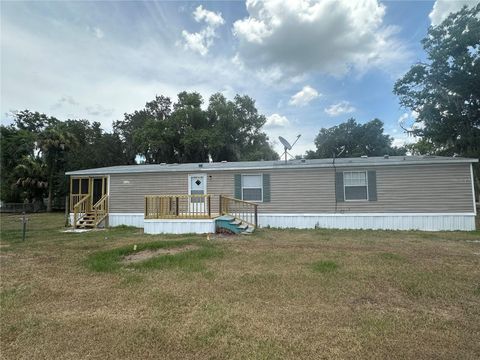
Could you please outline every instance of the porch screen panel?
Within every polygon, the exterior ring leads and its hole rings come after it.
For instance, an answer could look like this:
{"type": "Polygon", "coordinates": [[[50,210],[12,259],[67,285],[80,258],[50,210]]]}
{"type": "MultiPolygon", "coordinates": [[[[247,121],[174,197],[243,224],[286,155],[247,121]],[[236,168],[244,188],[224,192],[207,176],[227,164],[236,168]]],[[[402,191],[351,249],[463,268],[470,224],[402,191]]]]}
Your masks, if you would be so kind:
{"type": "Polygon", "coordinates": [[[103,194],[102,193],[102,179],[94,179],[93,182],[93,202],[94,204],[100,200],[103,194]]]}
{"type": "Polygon", "coordinates": [[[81,193],[84,194],[88,194],[89,192],[89,179],[81,179],[81,193]]]}
{"type": "Polygon", "coordinates": [[[72,194],[77,194],[79,193],[80,185],[80,180],[78,179],[72,179],[72,194]]]}

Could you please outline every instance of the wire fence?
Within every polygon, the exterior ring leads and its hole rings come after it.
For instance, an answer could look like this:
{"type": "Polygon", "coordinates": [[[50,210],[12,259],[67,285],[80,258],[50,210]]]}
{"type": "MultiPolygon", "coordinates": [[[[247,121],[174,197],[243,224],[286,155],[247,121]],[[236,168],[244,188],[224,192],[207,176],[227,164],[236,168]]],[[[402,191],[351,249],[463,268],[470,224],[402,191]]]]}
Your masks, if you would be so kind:
{"type": "Polygon", "coordinates": [[[38,205],[31,203],[2,203],[0,207],[0,212],[5,213],[29,213],[42,211],[39,207],[38,205]]]}

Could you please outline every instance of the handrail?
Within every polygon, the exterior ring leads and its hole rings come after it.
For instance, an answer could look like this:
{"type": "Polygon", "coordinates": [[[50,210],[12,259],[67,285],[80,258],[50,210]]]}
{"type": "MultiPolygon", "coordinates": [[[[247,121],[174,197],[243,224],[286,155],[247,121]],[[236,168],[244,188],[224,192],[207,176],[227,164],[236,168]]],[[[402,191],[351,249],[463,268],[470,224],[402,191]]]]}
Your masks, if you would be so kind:
{"type": "Polygon", "coordinates": [[[75,205],[79,203],[82,199],[90,195],[88,194],[70,194],[70,212],[73,212],[74,208],[75,205]]]}
{"type": "Polygon", "coordinates": [[[86,214],[89,209],[90,205],[90,194],[89,194],[84,197],[78,202],[74,205],[74,212],[73,225],[75,229],[79,220],[86,214]]]}
{"type": "Polygon", "coordinates": [[[184,219],[207,218],[211,218],[211,195],[207,194],[202,194],[188,195],[181,194],[177,195],[145,195],[145,219],[184,219]]]}
{"type": "Polygon", "coordinates": [[[219,197],[219,209],[220,215],[229,215],[234,217],[252,226],[257,227],[258,225],[258,204],[251,202],[230,197],[221,195],[219,197]]]}
{"type": "Polygon", "coordinates": [[[104,194],[93,206],[94,214],[94,219],[95,227],[107,217],[108,213],[108,194],[104,194]]]}
{"type": "Polygon", "coordinates": [[[102,202],[106,202],[104,201],[108,198],[108,194],[106,194],[102,196],[93,206],[93,208],[98,207],[100,206],[102,202]]]}

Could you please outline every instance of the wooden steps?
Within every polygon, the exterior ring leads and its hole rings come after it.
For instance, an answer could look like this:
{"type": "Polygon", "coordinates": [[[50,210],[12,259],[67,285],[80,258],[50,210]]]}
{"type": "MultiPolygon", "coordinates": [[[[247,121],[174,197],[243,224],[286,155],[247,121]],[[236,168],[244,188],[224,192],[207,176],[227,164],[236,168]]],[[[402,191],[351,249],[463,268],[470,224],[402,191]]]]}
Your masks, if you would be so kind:
{"type": "Polygon", "coordinates": [[[87,228],[85,229],[95,228],[95,216],[94,212],[87,212],[82,218],[77,221],[76,227],[79,228],[87,228]]]}

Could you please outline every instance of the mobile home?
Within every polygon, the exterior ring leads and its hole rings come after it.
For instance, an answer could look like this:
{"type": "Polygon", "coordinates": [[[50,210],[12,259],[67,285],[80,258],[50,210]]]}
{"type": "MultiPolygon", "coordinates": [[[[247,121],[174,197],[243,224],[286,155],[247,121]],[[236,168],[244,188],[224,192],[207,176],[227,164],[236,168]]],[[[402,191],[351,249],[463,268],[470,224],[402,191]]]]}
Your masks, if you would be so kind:
{"type": "Polygon", "coordinates": [[[430,156],[385,156],[371,157],[306,160],[203,163],[139,165],[119,166],[72,171],[67,173],[70,178],[70,210],[72,224],[76,227],[88,227],[128,225],[143,228],[146,233],[209,233],[215,231],[219,218],[251,232],[255,227],[300,228],[376,229],[437,231],[444,230],[474,230],[476,212],[472,165],[478,159],[430,156]]]}

